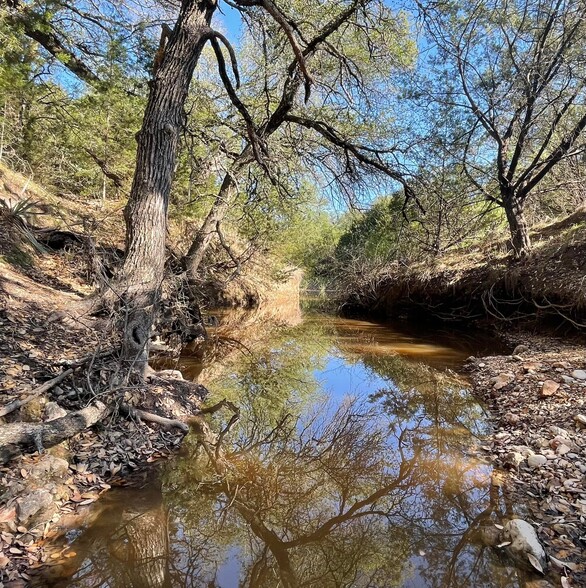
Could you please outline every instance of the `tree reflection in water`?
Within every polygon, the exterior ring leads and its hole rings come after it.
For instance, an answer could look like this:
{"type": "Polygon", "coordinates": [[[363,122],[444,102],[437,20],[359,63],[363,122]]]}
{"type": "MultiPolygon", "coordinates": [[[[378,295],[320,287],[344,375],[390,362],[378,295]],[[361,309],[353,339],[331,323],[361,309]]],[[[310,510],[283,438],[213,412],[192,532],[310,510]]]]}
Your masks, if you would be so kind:
{"type": "Polygon", "coordinates": [[[216,389],[236,400],[243,415],[239,422],[227,409],[197,420],[187,443],[187,454],[164,467],[159,487],[135,495],[126,493],[73,541],[72,548],[77,554],[61,572],[62,581],[51,585],[155,587],[177,586],[326,587],[520,587],[518,574],[501,563],[493,550],[485,545],[487,531],[504,515],[498,487],[490,484],[490,470],[465,454],[483,413],[462,390],[462,382],[453,375],[391,354],[368,353],[365,340],[359,356],[345,344],[338,324],[329,331],[322,322],[303,325],[274,337],[239,366],[231,365],[224,383],[218,380],[216,389]],[[330,358],[342,356],[355,378],[357,371],[374,379],[375,388],[362,398],[340,397],[329,402],[318,399],[324,386],[320,379],[330,358]]]}

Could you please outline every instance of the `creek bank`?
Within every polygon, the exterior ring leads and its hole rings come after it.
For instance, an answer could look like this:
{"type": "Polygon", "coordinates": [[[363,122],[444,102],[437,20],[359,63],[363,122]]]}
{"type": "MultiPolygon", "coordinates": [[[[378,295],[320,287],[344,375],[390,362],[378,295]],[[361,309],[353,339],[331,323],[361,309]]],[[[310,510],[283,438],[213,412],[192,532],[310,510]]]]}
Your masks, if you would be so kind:
{"type": "Polygon", "coordinates": [[[544,337],[524,335],[522,344],[510,355],[469,358],[464,367],[471,377],[473,394],[488,406],[495,431],[483,442],[482,449],[495,466],[508,471],[505,482],[508,492],[514,499],[516,514],[533,524],[549,558],[550,578],[564,586],[586,586],[586,376],[586,354],[583,346],[544,337]]]}
{"type": "Polygon", "coordinates": [[[580,208],[572,215],[555,223],[532,230],[531,237],[534,247],[524,259],[512,260],[505,242],[495,242],[463,249],[455,249],[433,257],[426,257],[419,261],[384,263],[365,270],[361,267],[354,271],[350,265],[338,281],[341,290],[338,294],[339,305],[346,311],[366,312],[373,316],[388,318],[401,316],[418,317],[423,313],[443,321],[461,321],[498,322],[503,320],[563,324],[583,329],[586,321],[586,208],[580,208]]]}
{"type": "Polygon", "coordinates": [[[33,278],[0,261],[0,382],[3,432],[48,430],[73,419],[76,412],[100,403],[107,408],[94,425],[63,441],[41,434],[41,453],[23,444],[24,453],[0,467],[0,584],[14,587],[27,585],[36,567],[57,563],[68,557],[64,532],[57,527],[65,515],[71,516],[96,500],[111,487],[130,484],[139,472],[150,469],[153,463],[176,453],[188,427],[183,422],[198,411],[206,392],[203,387],[177,378],[178,374],[158,372],[141,385],[113,385],[119,367],[114,340],[110,340],[98,320],[69,312],[81,298],[77,293],[49,286],[45,280],[33,278]],[[176,419],[182,427],[170,426],[159,417],[176,419]],[[147,422],[154,414],[159,423],[147,422]],[[49,388],[42,385],[49,381],[55,382],[49,388]],[[147,410],[148,415],[135,409],[147,410]]]}

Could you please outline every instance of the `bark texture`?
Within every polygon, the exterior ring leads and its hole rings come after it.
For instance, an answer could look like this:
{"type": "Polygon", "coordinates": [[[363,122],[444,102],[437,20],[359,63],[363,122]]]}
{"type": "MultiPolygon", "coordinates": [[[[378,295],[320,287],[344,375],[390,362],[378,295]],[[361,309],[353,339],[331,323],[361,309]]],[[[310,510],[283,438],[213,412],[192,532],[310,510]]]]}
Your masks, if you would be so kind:
{"type": "Polygon", "coordinates": [[[527,254],[531,247],[531,243],[528,224],[527,224],[524,212],[524,199],[512,195],[508,195],[503,198],[504,207],[511,234],[511,241],[515,257],[523,257],[527,254]]]}
{"type": "Polygon", "coordinates": [[[175,167],[180,134],[185,122],[184,107],[195,67],[209,35],[209,26],[217,5],[215,0],[183,0],[179,16],[162,55],[157,60],[142,126],[137,136],[137,162],[129,200],[125,210],[127,230],[126,256],[122,272],[123,302],[127,312],[124,324],[124,359],[141,373],[146,367],[148,356],[148,344],[164,271],[168,203],[175,167]]]}
{"type": "Polygon", "coordinates": [[[217,229],[217,223],[223,220],[230,207],[232,201],[236,194],[236,185],[234,180],[232,174],[227,174],[224,178],[221,188],[208,214],[199,230],[197,232],[184,261],[189,280],[193,280],[197,278],[198,272],[208,247],[210,244],[217,229]]]}
{"type": "Polygon", "coordinates": [[[99,422],[109,414],[109,409],[102,403],[98,401],[93,405],[78,411],[70,413],[64,417],[45,423],[14,423],[0,426],[0,463],[4,464],[14,458],[27,452],[40,451],[53,446],[75,435],[99,422]]]}

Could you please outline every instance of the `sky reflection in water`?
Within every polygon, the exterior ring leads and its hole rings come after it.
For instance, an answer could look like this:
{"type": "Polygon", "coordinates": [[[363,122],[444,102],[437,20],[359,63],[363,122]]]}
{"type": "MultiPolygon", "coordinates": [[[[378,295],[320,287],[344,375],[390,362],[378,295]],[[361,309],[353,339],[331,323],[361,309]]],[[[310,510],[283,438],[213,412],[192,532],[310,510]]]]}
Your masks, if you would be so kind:
{"type": "MultiPolygon", "coordinates": [[[[205,355],[202,364],[184,357],[181,362],[215,393],[212,402],[226,396],[240,406],[243,418],[223,439],[222,449],[212,455],[213,467],[193,436],[186,442],[187,454],[166,465],[160,480],[141,490],[113,492],[85,530],[72,541],[75,557],[44,580],[50,585],[160,587],[180,586],[235,587],[316,586],[433,588],[448,587],[522,587],[521,578],[482,543],[483,531],[510,507],[490,484],[490,470],[472,457],[470,449],[486,428],[481,408],[467,395],[465,381],[451,370],[475,350],[458,340],[458,345],[407,335],[378,324],[312,314],[294,327],[255,331],[244,353],[220,340],[205,355]]],[[[231,415],[223,413],[212,418],[212,429],[220,432],[231,415]]]]}

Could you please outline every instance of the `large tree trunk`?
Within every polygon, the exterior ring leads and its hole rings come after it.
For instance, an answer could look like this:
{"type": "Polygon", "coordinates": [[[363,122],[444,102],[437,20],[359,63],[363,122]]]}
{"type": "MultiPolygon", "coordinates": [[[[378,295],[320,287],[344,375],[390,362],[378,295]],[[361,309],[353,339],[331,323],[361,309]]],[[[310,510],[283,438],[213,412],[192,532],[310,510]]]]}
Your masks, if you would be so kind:
{"type": "Polygon", "coordinates": [[[504,206],[511,234],[511,240],[514,254],[516,258],[524,257],[528,252],[531,246],[529,230],[524,213],[524,199],[514,195],[508,195],[503,198],[504,206]]]}
{"type": "Polygon", "coordinates": [[[179,16],[154,74],[141,130],[137,136],[137,162],[130,195],[125,211],[127,230],[126,256],[122,272],[123,299],[127,313],[124,323],[124,359],[140,372],[144,372],[148,358],[148,343],[164,272],[168,204],[181,130],[185,121],[184,107],[195,67],[207,38],[212,17],[217,5],[215,0],[183,0],[179,16]]]}

